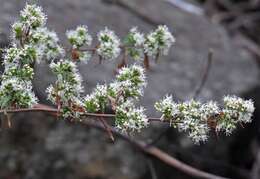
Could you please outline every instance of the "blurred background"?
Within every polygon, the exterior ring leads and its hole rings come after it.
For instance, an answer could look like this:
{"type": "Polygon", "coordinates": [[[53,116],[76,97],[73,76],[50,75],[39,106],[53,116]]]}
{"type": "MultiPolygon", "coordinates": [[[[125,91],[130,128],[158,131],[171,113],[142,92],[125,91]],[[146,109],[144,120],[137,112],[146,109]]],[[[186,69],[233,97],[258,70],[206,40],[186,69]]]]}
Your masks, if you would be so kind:
{"type": "MultiPolygon", "coordinates": [[[[122,0],[38,0],[38,4],[42,5],[44,11],[48,16],[48,27],[57,32],[63,44],[68,46],[65,36],[66,30],[74,28],[78,25],[87,25],[93,36],[106,26],[115,31],[122,38],[132,26],[138,26],[141,31],[148,32],[154,29],[160,24],[166,24],[175,35],[177,42],[167,57],[162,57],[157,65],[151,60],[151,68],[147,71],[148,85],[140,104],[147,106],[147,115],[159,117],[153,107],[154,102],[167,94],[173,94],[176,101],[190,99],[202,77],[207,60],[207,55],[210,48],[214,51],[213,64],[206,83],[202,90],[199,98],[202,102],[210,99],[220,101],[223,95],[234,94],[254,100],[256,108],[253,123],[239,128],[230,137],[212,135],[207,143],[195,146],[186,136],[173,129],[167,130],[164,135],[155,145],[164,151],[186,163],[202,170],[223,176],[236,179],[260,179],[260,140],[259,136],[260,96],[259,64],[260,60],[260,0],[254,0],[122,0]]],[[[106,134],[96,130],[55,120],[50,116],[39,113],[27,114],[13,115],[12,120],[13,125],[11,129],[0,131],[0,179],[164,179],[190,179],[191,177],[178,171],[155,159],[144,155],[129,144],[117,138],[114,144],[110,142],[106,134]]],[[[108,62],[99,65],[98,60],[93,59],[89,64],[80,64],[79,68],[84,80],[85,92],[89,93],[97,83],[109,82],[113,79],[115,66],[120,61],[108,62]]],[[[0,47],[7,47],[10,43],[10,26],[19,15],[19,11],[24,7],[26,0],[0,0],[0,47]]],[[[36,74],[34,82],[35,91],[41,102],[47,104],[45,92],[46,87],[55,80],[55,79],[45,63],[36,66],[36,74]]],[[[167,126],[160,124],[154,124],[135,138],[147,141],[155,139],[167,126]]]]}

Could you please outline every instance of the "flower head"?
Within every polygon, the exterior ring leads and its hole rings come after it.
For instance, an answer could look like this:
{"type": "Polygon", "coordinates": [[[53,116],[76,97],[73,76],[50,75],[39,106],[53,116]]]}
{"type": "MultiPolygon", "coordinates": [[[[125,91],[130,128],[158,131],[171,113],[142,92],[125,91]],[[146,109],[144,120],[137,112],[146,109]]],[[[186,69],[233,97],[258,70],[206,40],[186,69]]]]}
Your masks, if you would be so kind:
{"type": "Polygon", "coordinates": [[[177,126],[180,131],[187,131],[190,138],[197,144],[201,142],[205,142],[207,140],[208,136],[209,128],[207,125],[207,121],[205,121],[203,117],[202,107],[201,103],[193,100],[182,103],[181,102],[178,106],[179,110],[180,114],[179,112],[178,122],[177,126]]]}
{"type": "Polygon", "coordinates": [[[144,113],[144,108],[140,107],[141,108],[135,108],[133,103],[131,102],[133,101],[127,101],[121,104],[122,105],[117,106],[116,111],[116,120],[115,122],[116,128],[123,132],[128,132],[139,131],[143,128],[147,127],[149,123],[147,116],[144,113]]]}
{"type": "Polygon", "coordinates": [[[167,55],[170,48],[174,43],[175,41],[175,39],[169,30],[167,26],[163,25],[165,26],[160,25],[162,26],[158,26],[158,28],[153,32],[147,35],[144,44],[144,48],[145,54],[146,52],[148,56],[157,56],[158,54],[167,55]]]}
{"type": "Polygon", "coordinates": [[[88,46],[91,45],[92,41],[92,38],[88,31],[88,27],[86,26],[78,26],[75,30],[71,30],[67,31],[67,33],[66,34],[69,41],[73,46],[74,48],[78,48],[84,46],[84,45],[88,46]]]}
{"type": "Polygon", "coordinates": [[[255,108],[253,103],[252,100],[243,100],[242,98],[234,96],[225,96],[223,100],[224,102],[224,106],[222,112],[222,114],[219,119],[217,125],[216,130],[219,131],[224,131],[227,135],[231,134],[236,127],[236,124],[239,123],[248,123],[252,121],[252,116],[255,108]]]}
{"type": "Polygon", "coordinates": [[[62,60],[56,63],[54,62],[53,61],[50,65],[50,66],[52,70],[57,76],[57,80],[55,86],[52,85],[47,89],[48,97],[52,102],[56,103],[57,98],[64,104],[62,105],[67,105],[76,101],[80,98],[80,95],[83,91],[81,76],[80,76],[76,67],[75,63],[72,62],[67,60],[62,60]]]}
{"type": "Polygon", "coordinates": [[[125,42],[126,48],[128,53],[133,59],[138,60],[142,58],[143,58],[143,48],[144,38],[144,34],[140,33],[137,28],[138,27],[133,27],[130,31],[125,39],[124,44],[125,42]]]}
{"type": "Polygon", "coordinates": [[[157,110],[163,114],[161,118],[161,120],[171,120],[174,116],[178,115],[179,111],[177,107],[177,105],[174,101],[173,103],[173,99],[171,95],[170,95],[168,96],[167,96],[163,99],[157,102],[156,102],[154,106],[156,110],[157,110]]]}
{"type": "Polygon", "coordinates": [[[11,79],[3,80],[2,83],[0,87],[0,105],[1,109],[5,109],[10,107],[21,108],[28,108],[32,107],[32,105],[37,103],[38,100],[37,99],[32,91],[32,84],[28,81],[23,81],[18,78],[9,78],[11,79]]]}
{"type": "Polygon", "coordinates": [[[33,4],[26,4],[25,8],[21,11],[20,20],[21,23],[27,26],[29,26],[33,29],[35,29],[44,25],[45,25],[46,21],[46,15],[42,12],[42,8],[33,4]]]}
{"type": "Polygon", "coordinates": [[[14,66],[28,64],[33,63],[38,58],[38,54],[36,50],[33,46],[29,45],[25,45],[24,48],[18,48],[14,43],[13,47],[8,48],[5,52],[4,59],[5,68],[8,68],[14,65],[14,66]]]}
{"type": "Polygon", "coordinates": [[[37,30],[33,31],[31,35],[30,42],[37,50],[40,55],[39,54],[40,58],[38,60],[39,63],[41,58],[46,58],[47,61],[51,61],[60,57],[63,57],[64,55],[64,50],[59,44],[59,40],[56,33],[52,31],[50,31],[46,28],[38,28],[37,30]]]}
{"type": "Polygon", "coordinates": [[[218,102],[210,101],[206,103],[205,103],[202,105],[200,110],[201,110],[203,120],[207,121],[210,117],[217,115],[220,113],[220,109],[217,103],[218,102]]]}
{"type": "Polygon", "coordinates": [[[105,59],[113,59],[117,58],[120,54],[120,40],[115,34],[115,33],[107,28],[104,29],[106,30],[103,30],[98,33],[98,37],[99,45],[97,51],[98,55],[105,59]]]}
{"type": "Polygon", "coordinates": [[[143,89],[146,85],[146,77],[144,73],[144,69],[140,66],[136,65],[133,65],[129,67],[124,67],[121,69],[116,77],[116,78],[115,82],[111,83],[110,86],[111,96],[113,96],[121,92],[125,98],[131,97],[132,98],[136,98],[143,94],[143,89]]]}
{"type": "Polygon", "coordinates": [[[85,97],[84,100],[84,105],[85,109],[89,112],[97,112],[99,111],[104,112],[106,106],[108,101],[108,89],[107,85],[103,84],[105,85],[97,85],[93,92],[85,97]]]}

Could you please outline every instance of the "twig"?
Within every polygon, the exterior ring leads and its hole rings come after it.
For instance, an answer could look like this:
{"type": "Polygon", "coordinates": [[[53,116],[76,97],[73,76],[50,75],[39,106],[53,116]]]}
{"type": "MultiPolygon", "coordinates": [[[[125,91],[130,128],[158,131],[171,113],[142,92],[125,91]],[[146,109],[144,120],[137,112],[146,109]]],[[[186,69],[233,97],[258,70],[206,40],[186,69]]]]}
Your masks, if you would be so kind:
{"type": "Polygon", "coordinates": [[[213,55],[213,50],[211,49],[209,49],[208,55],[207,64],[203,73],[203,75],[201,81],[199,85],[195,91],[193,97],[193,99],[196,99],[198,97],[202,90],[207,80],[209,72],[211,67],[213,55]]]}
{"type": "MultiPolygon", "coordinates": [[[[157,148],[157,147],[152,146],[148,146],[146,143],[132,139],[127,136],[123,134],[122,134],[113,128],[111,128],[111,132],[115,135],[127,141],[134,146],[144,153],[156,158],[172,167],[173,167],[191,176],[199,178],[210,179],[227,179],[227,178],[208,173],[192,167],[178,160],[157,148]]],[[[57,113],[57,109],[55,109],[49,106],[43,105],[39,105],[39,107],[32,108],[28,109],[19,109],[5,110],[7,113],[31,112],[45,112],[50,113],[55,115],[57,113]]],[[[79,124],[84,124],[106,132],[107,130],[104,126],[97,123],[90,122],[89,120],[84,120],[79,124]]],[[[87,112],[86,117],[106,117],[110,118],[115,116],[116,115],[110,114],[94,114],[88,113],[87,112]]],[[[157,118],[150,118],[151,120],[158,121],[157,118]]],[[[1,110],[0,109],[0,113],[4,113],[4,110],[1,110]]]]}
{"type": "MultiPolygon", "coordinates": [[[[28,108],[12,109],[4,110],[0,110],[0,114],[3,113],[12,113],[29,112],[43,112],[52,114],[57,115],[58,109],[56,109],[46,105],[41,105],[41,107],[28,108]]],[[[114,118],[115,116],[115,114],[109,114],[93,113],[84,113],[84,115],[82,116],[88,117],[92,117],[101,118],[99,117],[108,118],[114,118]]],[[[148,118],[149,122],[161,122],[161,119],[159,118],[148,118]]]]}

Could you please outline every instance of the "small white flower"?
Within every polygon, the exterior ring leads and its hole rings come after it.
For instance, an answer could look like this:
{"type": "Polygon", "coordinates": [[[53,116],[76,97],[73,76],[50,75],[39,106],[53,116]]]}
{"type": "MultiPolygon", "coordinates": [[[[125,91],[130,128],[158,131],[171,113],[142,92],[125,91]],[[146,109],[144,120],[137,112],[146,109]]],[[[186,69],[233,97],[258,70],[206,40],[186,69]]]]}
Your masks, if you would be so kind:
{"type": "Polygon", "coordinates": [[[42,8],[33,4],[26,4],[25,8],[21,11],[20,19],[21,23],[22,23],[31,27],[34,29],[42,26],[45,25],[47,19],[45,14],[42,12],[42,8]]]}
{"type": "Polygon", "coordinates": [[[227,113],[234,118],[239,122],[244,122],[246,123],[251,122],[252,119],[251,118],[253,113],[255,109],[252,100],[244,100],[241,98],[234,96],[225,96],[223,100],[224,100],[224,109],[226,112],[227,113]]]}
{"type": "Polygon", "coordinates": [[[163,99],[158,102],[156,102],[154,106],[156,110],[157,110],[163,114],[161,118],[161,120],[172,120],[173,117],[178,115],[179,113],[179,111],[176,103],[172,101],[174,100],[173,99],[171,95],[168,95],[163,98],[163,99]]]}
{"type": "Polygon", "coordinates": [[[98,100],[95,95],[96,94],[89,94],[91,95],[87,95],[84,99],[84,106],[87,112],[93,112],[91,113],[97,112],[101,110],[100,107],[100,105],[98,100]]]}
{"type": "Polygon", "coordinates": [[[0,106],[3,110],[4,107],[5,109],[10,107],[23,108],[28,108],[32,107],[32,105],[36,104],[38,100],[35,95],[32,91],[32,85],[30,81],[23,81],[18,78],[9,78],[11,79],[3,80],[1,85],[0,88],[0,106]]]}
{"type": "Polygon", "coordinates": [[[116,81],[110,84],[110,88],[113,92],[114,94],[118,94],[119,92],[123,93],[124,97],[129,97],[136,98],[142,95],[143,93],[143,89],[146,85],[146,77],[144,73],[144,69],[140,66],[136,65],[133,65],[129,67],[124,67],[120,69],[118,74],[116,77],[116,81]]]}
{"type": "Polygon", "coordinates": [[[135,108],[133,102],[129,100],[116,107],[116,119],[115,124],[117,129],[125,133],[130,132],[138,131],[139,132],[144,128],[148,126],[149,122],[147,117],[144,113],[145,109],[143,107],[137,108],[135,108]]]}
{"type": "Polygon", "coordinates": [[[56,103],[55,99],[54,102],[52,96],[59,97],[63,105],[68,105],[73,102],[73,103],[76,102],[72,100],[80,98],[81,93],[83,92],[82,81],[80,74],[78,72],[76,65],[72,62],[68,60],[61,60],[57,63],[53,62],[49,65],[53,71],[57,76],[57,80],[55,86],[56,87],[52,86],[47,89],[48,95],[49,95],[49,99],[53,101],[52,102],[56,103]]]}
{"type": "Polygon", "coordinates": [[[159,54],[163,55],[167,55],[171,46],[175,43],[175,39],[169,30],[167,26],[163,25],[165,26],[160,25],[162,26],[158,26],[158,27],[155,31],[148,34],[146,38],[144,43],[144,47],[145,53],[149,56],[155,57],[156,56],[159,54]]]}
{"type": "Polygon", "coordinates": [[[73,48],[78,48],[83,46],[86,45],[86,46],[90,46],[92,42],[92,38],[88,31],[88,27],[86,26],[79,26],[74,30],[70,30],[66,32],[67,37],[69,41],[73,46],[73,48]]]}
{"type": "Polygon", "coordinates": [[[99,45],[97,49],[97,53],[103,58],[108,60],[117,58],[120,54],[121,49],[120,48],[120,40],[115,34],[115,33],[107,28],[104,29],[106,30],[103,30],[98,33],[98,37],[99,45]]]}
{"type": "Polygon", "coordinates": [[[7,69],[13,66],[17,66],[23,64],[29,64],[34,62],[39,57],[36,48],[30,45],[25,45],[24,48],[18,48],[14,43],[13,47],[11,47],[5,50],[4,61],[5,68],[7,69]]]}
{"type": "Polygon", "coordinates": [[[224,107],[222,111],[223,114],[222,115],[217,124],[216,130],[219,131],[223,131],[227,134],[225,135],[230,135],[234,130],[236,128],[236,124],[239,123],[248,123],[252,121],[252,116],[255,108],[253,103],[252,100],[243,100],[242,98],[234,96],[225,96],[223,100],[224,102],[224,107]]]}
{"type": "Polygon", "coordinates": [[[131,45],[135,47],[141,47],[143,44],[145,39],[144,38],[144,34],[139,32],[137,27],[132,27],[134,28],[131,28],[129,33],[128,35],[127,44],[131,45]]]}
{"type": "Polygon", "coordinates": [[[210,101],[206,103],[201,106],[201,108],[202,118],[206,121],[211,117],[212,117],[220,113],[220,110],[217,103],[213,101],[210,101]]]}
{"type": "Polygon", "coordinates": [[[47,61],[51,61],[53,60],[64,56],[64,50],[59,44],[59,40],[56,33],[52,31],[50,31],[46,28],[39,28],[31,33],[31,44],[36,48],[38,53],[40,54],[39,56],[38,62],[40,62],[42,58],[46,58],[47,61]]]}

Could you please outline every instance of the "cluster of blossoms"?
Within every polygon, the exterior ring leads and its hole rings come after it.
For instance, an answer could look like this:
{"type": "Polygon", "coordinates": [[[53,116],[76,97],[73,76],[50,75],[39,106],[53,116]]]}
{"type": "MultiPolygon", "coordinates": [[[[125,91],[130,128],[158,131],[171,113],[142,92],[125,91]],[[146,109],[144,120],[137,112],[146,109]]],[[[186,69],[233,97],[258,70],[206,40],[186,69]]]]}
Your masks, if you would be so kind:
{"type": "Polygon", "coordinates": [[[79,26],[74,30],[69,30],[66,34],[69,41],[72,46],[72,59],[78,59],[81,61],[87,62],[95,53],[102,59],[110,60],[115,59],[123,52],[125,57],[129,55],[132,59],[137,60],[144,59],[145,56],[158,57],[161,55],[167,55],[170,48],[174,43],[175,39],[166,26],[160,26],[153,32],[145,36],[144,34],[138,31],[137,27],[133,27],[126,36],[122,44],[121,43],[119,37],[111,30],[106,27],[105,29],[99,32],[97,36],[98,44],[95,48],[84,49],[80,48],[84,46],[89,47],[93,40],[91,36],[88,31],[88,26],[79,26]],[[92,53],[88,52],[91,51],[92,53]]]}
{"type": "Polygon", "coordinates": [[[50,62],[56,59],[64,57],[64,50],[59,44],[59,40],[56,33],[47,29],[48,28],[42,27],[44,28],[40,28],[32,32],[30,40],[30,44],[32,44],[37,50],[37,54],[38,52],[39,56],[37,59],[38,62],[40,62],[40,60],[44,58],[45,59],[49,62],[50,62]]]}
{"type": "Polygon", "coordinates": [[[116,116],[115,127],[121,131],[125,133],[137,131],[141,131],[143,128],[148,126],[149,122],[147,117],[144,113],[144,108],[142,107],[136,108],[135,109],[134,104],[131,100],[127,100],[116,108],[116,116]]]}
{"type": "Polygon", "coordinates": [[[46,20],[47,20],[46,16],[43,12],[41,7],[33,4],[27,4],[25,8],[21,11],[20,18],[20,23],[24,25],[33,29],[35,29],[42,26],[46,24],[46,20]]]}
{"type": "Polygon", "coordinates": [[[106,107],[108,103],[108,88],[106,84],[102,85],[97,85],[93,92],[85,97],[84,102],[85,109],[89,112],[104,112],[106,107]]]}
{"type": "Polygon", "coordinates": [[[148,125],[148,120],[144,112],[144,108],[141,107],[137,109],[134,105],[134,100],[138,99],[138,98],[142,93],[143,89],[146,84],[144,70],[142,67],[135,65],[129,67],[125,67],[121,69],[116,77],[115,81],[106,86],[106,84],[102,85],[98,85],[91,94],[87,95],[84,99],[84,107],[87,112],[104,112],[105,108],[110,105],[115,112],[116,116],[115,121],[116,128],[124,132],[140,131],[140,129],[148,125]]]}
{"type": "Polygon", "coordinates": [[[165,98],[155,103],[155,107],[158,111],[162,113],[161,121],[169,121],[171,125],[177,128],[181,131],[187,131],[192,140],[196,143],[203,142],[207,141],[209,130],[212,126],[217,131],[224,131],[228,136],[236,127],[236,123],[246,123],[251,122],[251,118],[254,111],[254,106],[252,100],[244,100],[241,98],[233,96],[232,97],[228,96],[224,97],[224,105],[222,109],[220,109],[217,103],[212,101],[203,104],[197,101],[193,100],[181,103],[175,103],[170,95],[165,97],[165,98]]]}
{"type": "Polygon", "coordinates": [[[97,51],[98,55],[105,59],[113,59],[117,58],[120,54],[121,49],[120,48],[120,40],[115,34],[115,33],[107,28],[105,28],[105,30],[100,31],[98,35],[99,47],[98,45],[97,51]]]}
{"type": "MultiPolygon", "coordinates": [[[[69,30],[66,34],[69,41],[72,46],[71,51],[71,59],[64,59],[65,53],[64,49],[60,46],[58,37],[55,32],[48,30],[45,26],[47,19],[41,8],[35,5],[27,4],[25,8],[21,12],[19,21],[15,22],[12,27],[13,37],[13,42],[11,47],[5,50],[3,58],[3,62],[5,67],[4,72],[1,77],[2,81],[0,87],[0,109],[21,108],[29,108],[37,103],[37,99],[32,89],[32,81],[34,74],[33,66],[35,62],[41,62],[43,59],[50,63],[50,67],[57,78],[56,82],[47,88],[48,99],[57,106],[63,117],[67,119],[78,119],[87,112],[92,113],[104,113],[107,108],[111,108],[115,114],[115,127],[122,132],[127,133],[140,130],[148,126],[149,120],[145,114],[145,109],[142,107],[136,107],[135,103],[143,94],[143,90],[146,85],[146,77],[143,67],[136,65],[121,68],[118,73],[114,81],[108,84],[97,85],[93,92],[82,98],[83,89],[81,77],[78,71],[76,63],[77,59],[87,62],[93,54],[97,53],[101,59],[114,59],[118,57],[123,49],[124,57],[128,55],[135,60],[146,59],[150,56],[156,58],[160,55],[166,55],[169,51],[170,47],[174,44],[175,39],[166,26],[160,26],[154,31],[146,35],[138,31],[136,27],[132,28],[121,45],[120,40],[113,31],[106,28],[98,33],[98,45],[94,48],[85,50],[81,47],[89,47],[92,42],[92,38],[88,31],[87,26],[79,26],[74,30],[69,30]]],[[[187,131],[191,139],[196,143],[207,140],[209,132],[212,127],[217,131],[222,131],[228,135],[232,133],[238,123],[246,123],[251,122],[252,114],[254,110],[254,106],[252,100],[244,100],[238,97],[232,96],[228,96],[224,97],[224,104],[221,110],[217,103],[212,101],[204,104],[193,100],[185,102],[179,103],[174,102],[172,96],[167,96],[155,104],[155,108],[162,113],[161,120],[166,121],[181,131],[187,131]]]]}
{"type": "Polygon", "coordinates": [[[31,37],[33,33],[43,26],[46,22],[46,17],[39,6],[31,5],[27,4],[24,10],[21,12],[19,21],[15,22],[12,28],[14,40],[13,44],[10,48],[5,50],[4,55],[4,62],[5,68],[4,72],[2,76],[2,82],[0,88],[0,99],[1,109],[28,107],[30,107],[34,104],[37,103],[37,99],[34,94],[32,90],[32,86],[33,70],[32,66],[39,56],[37,49],[34,45],[30,43],[31,37]]]}
{"type": "Polygon", "coordinates": [[[124,98],[137,98],[143,94],[143,89],[146,85],[146,77],[144,73],[144,68],[140,66],[136,65],[132,65],[131,67],[124,67],[120,70],[119,71],[115,81],[114,82],[110,84],[110,95],[114,97],[116,94],[121,93],[121,96],[124,96],[124,98]]]}
{"type": "Polygon", "coordinates": [[[115,119],[116,127],[120,130],[124,132],[135,131],[139,131],[143,128],[148,126],[148,120],[144,112],[144,107],[136,108],[134,105],[133,100],[137,100],[143,93],[143,89],[146,85],[146,79],[143,68],[136,65],[129,67],[129,68],[125,67],[120,70],[114,82],[110,84],[109,89],[109,94],[112,98],[116,99],[115,102],[115,111],[116,115],[115,119]]]}
{"type": "Polygon", "coordinates": [[[67,33],[66,34],[68,39],[70,43],[73,47],[74,48],[79,48],[85,45],[88,46],[90,46],[92,42],[92,38],[89,34],[87,26],[78,26],[75,30],[71,30],[67,31],[67,33]]]}
{"type": "Polygon", "coordinates": [[[157,56],[161,54],[163,55],[167,55],[172,44],[175,43],[175,39],[169,30],[167,26],[163,25],[165,26],[159,26],[155,31],[148,34],[145,40],[144,44],[144,48],[145,54],[146,52],[148,56],[157,56]]]}
{"type": "Polygon", "coordinates": [[[236,124],[239,123],[248,123],[252,121],[252,116],[255,109],[252,100],[244,100],[238,97],[234,96],[225,96],[223,100],[224,101],[224,105],[221,116],[218,122],[218,124],[216,128],[219,131],[223,131],[228,135],[230,135],[236,127],[236,124]]]}
{"type": "Polygon", "coordinates": [[[30,81],[21,81],[21,79],[17,78],[14,78],[16,77],[5,80],[3,80],[1,85],[0,88],[0,105],[1,109],[16,108],[24,108],[31,107],[32,105],[37,103],[37,99],[32,91],[32,85],[30,81]]]}
{"type": "Polygon", "coordinates": [[[144,55],[143,54],[143,49],[142,49],[145,39],[143,34],[138,31],[137,27],[133,27],[128,34],[125,39],[124,42],[125,45],[128,53],[134,60],[140,60],[142,59],[144,55]]]}
{"type": "Polygon", "coordinates": [[[46,91],[48,95],[48,99],[50,100],[57,105],[62,108],[63,112],[63,117],[71,117],[71,116],[70,112],[75,108],[82,105],[81,102],[81,98],[80,96],[83,91],[81,76],[79,74],[75,63],[71,61],[67,60],[61,60],[57,62],[53,62],[49,65],[55,75],[57,76],[57,80],[55,84],[48,87],[46,91]]]}
{"type": "Polygon", "coordinates": [[[68,30],[66,34],[69,41],[72,46],[73,52],[75,53],[74,58],[79,59],[79,60],[84,62],[87,63],[90,59],[92,55],[89,52],[85,51],[80,51],[79,49],[84,46],[90,46],[92,42],[92,38],[88,31],[88,27],[86,26],[79,26],[74,30],[68,30]]]}

